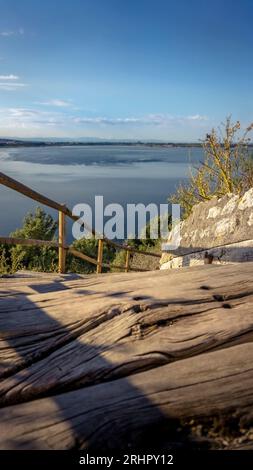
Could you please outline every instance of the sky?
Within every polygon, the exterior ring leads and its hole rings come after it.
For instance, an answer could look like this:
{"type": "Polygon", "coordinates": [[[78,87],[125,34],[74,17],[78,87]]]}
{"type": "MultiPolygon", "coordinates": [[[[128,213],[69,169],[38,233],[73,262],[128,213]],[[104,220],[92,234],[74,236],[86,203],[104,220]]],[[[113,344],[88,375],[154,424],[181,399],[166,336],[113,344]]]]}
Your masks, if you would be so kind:
{"type": "Polygon", "coordinates": [[[0,137],[93,137],[105,139],[136,139],[178,141],[195,141],[200,139],[213,127],[217,126],[229,115],[246,126],[253,121],[253,62],[252,58],[253,42],[253,0],[242,0],[238,2],[226,0],[44,0],[0,0],[0,137]]]}

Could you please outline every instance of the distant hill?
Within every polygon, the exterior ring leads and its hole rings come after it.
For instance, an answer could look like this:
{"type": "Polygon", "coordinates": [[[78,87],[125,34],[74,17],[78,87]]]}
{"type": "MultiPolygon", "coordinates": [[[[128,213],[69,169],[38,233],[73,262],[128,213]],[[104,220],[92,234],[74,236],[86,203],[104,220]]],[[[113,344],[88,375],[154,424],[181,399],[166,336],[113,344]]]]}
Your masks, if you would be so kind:
{"type": "Polygon", "coordinates": [[[130,140],[132,141],[114,140],[97,139],[87,137],[76,140],[65,138],[59,140],[58,138],[42,139],[36,138],[30,139],[8,138],[0,138],[0,147],[34,147],[55,146],[59,146],[98,145],[136,145],[166,147],[192,147],[201,146],[201,143],[186,143],[164,142],[154,141],[150,142],[146,141],[130,140]]]}

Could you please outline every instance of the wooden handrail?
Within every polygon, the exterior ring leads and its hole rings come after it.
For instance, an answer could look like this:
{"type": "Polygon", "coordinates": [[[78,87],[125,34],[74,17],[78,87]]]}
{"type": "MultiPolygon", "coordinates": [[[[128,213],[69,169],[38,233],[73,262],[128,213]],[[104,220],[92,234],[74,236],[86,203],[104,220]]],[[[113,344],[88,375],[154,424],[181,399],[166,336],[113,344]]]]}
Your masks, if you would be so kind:
{"type": "MultiPolygon", "coordinates": [[[[79,220],[79,216],[74,216],[68,207],[56,202],[33,190],[27,186],[8,176],[1,172],[0,173],[0,183],[7,187],[16,191],[28,197],[33,200],[56,210],[62,212],[71,219],[75,221],[79,220]]],[[[119,250],[124,250],[144,255],[149,256],[160,258],[160,254],[152,252],[148,252],[136,249],[127,245],[123,245],[113,241],[105,237],[98,236],[98,238],[103,238],[104,242],[110,245],[119,250]]],[[[95,236],[99,235],[98,233],[86,224],[82,222],[86,229],[95,236]]]]}
{"type": "Polygon", "coordinates": [[[1,172],[0,173],[0,184],[1,184],[22,194],[40,203],[56,210],[61,211],[67,215],[72,217],[72,213],[64,206],[48,198],[33,190],[27,186],[8,176],[1,172]]]}
{"type": "MultiPolygon", "coordinates": [[[[99,263],[97,260],[90,257],[81,252],[69,247],[68,250],[68,252],[79,258],[89,262],[97,266],[99,265],[104,268],[107,268],[120,269],[124,270],[126,266],[122,265],[116,265],[108,263],[104,263],[104,262],[99,263]]],[[[147,272],[148,270],[141,268],[129,267],[129,271],[136,271],[136,272],[140,271],[147,272]]]]}
{"type": "MultiPolygon", "coordinates": [[[[0,184],[1,184],[33,200],[49,207],[63,213],[74,221],[78,221],[79,217],[72,215],[72,213],[66,206],[59,203],[33,190],[27,186],[1,172],[0,173],[0,184]]],[[[82,223],[88,231],[95,235],[95,231],[87,225],[82,223]]]]}
{"type": "MultiPolygon", "coordinates": [[[[10,237],[0,237],[0,244],[4,244],[28,246],[47,246],[55,248],[63,248],[67,252],[71,253],[72,255],[90,263],[94,265],[99,266],[106,268],[114,267],[112,269],[122,269],[122,270],[126,269],[126,265],[116,265],[102,262],[100,263],[95,259],[77,250],[76,250],[69,246],[60,244],[56,241],[41,240],[33,239],[26,239],[10,237]]],[[[145,272],[149,270],[147,270],[142,268],[128,267],[128,271],[137,271],[135,272],[141,271],[145,272]]]]}
{"type": "Polygon", "coordinates": [[[103,267],[107,268],[112,266],[108,263],[103,263],[103,244],[104,242],[118,250],[125,250],[127,254],[126,258],[126,262],[124,266],[111,265],[116,269],[124,269],[126,272],[131,271],[147,271],[146,269],[138,268],[134,268],[130,266],[130,253],[133,253],[160,258],[159,253],[148,252],[136,249],[127,245],[117,243],[107,238],[102,236],[82,221],[81,224],[91,233],[98,238],[98,256],[96,260],[69,246],[65,246],[65,216],[66,216],[75,221],[79,221],[79,216],[74,216],[67,206],[61,204],[33,190],[29,187],[10,177],[1,172],[0,173],[0,184],[1,184],[33,200],[58,211],[59,213],[59,233],[58,242],[56,241],[39,240],[7,237],[0,237],[0,243],[7,244],[16,244],[28,246],[48,246],[57,247],[59,252],[59,273],[65,273],[65,265],[66,253],[67,251],[77,257],[97,266],[97,273],[101,273],[103,267]]]}
{"type": "Polygon", "coordinates": [[[69,253],[73,254],[73,256],[79,257],[81,259],[97,266],[98,264],[96,259],[92,258],[85,254],[81,252],[70,247],[69,246],[68,251],[69,253]]]}
{"type": "Polygon", "coordinates": [[[119,249],[123,249],[130,252],[138,254],[145,255],[158,258],[160,259],[161,257],[161,255],[157,253],[153,252],[148,252],[141,250],[136,249],[129,246],[122,245],[118,245],[118,244],[116,245],[122,247],[119,249]]]}

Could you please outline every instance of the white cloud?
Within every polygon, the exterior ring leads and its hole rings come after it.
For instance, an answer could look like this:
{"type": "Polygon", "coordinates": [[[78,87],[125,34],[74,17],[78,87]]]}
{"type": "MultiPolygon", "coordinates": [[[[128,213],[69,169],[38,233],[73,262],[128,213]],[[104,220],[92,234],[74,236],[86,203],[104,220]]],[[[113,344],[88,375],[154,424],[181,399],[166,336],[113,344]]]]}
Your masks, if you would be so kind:
{"type": "Polygon", "coordinates": [[[21,118],[34,117],[38,115],[39,113],[38,111],[30,108],[5,108],[5,110],[10,117],[21,118]]]}
{"type": "Polygon", "coordinates": [[[13,74],[9,74],[7,75],[0,75],[0,90],[9,91],[15,91],[23,88],[27,86],[29,86],[25,83],[23,83],[19,81],[19,76],[13,74]]]}
{"type": "Polygon", "coordinates": [[[2,31],[0,32],[0,36],[5,37],[9,37],[13,36],[24,35],[24,30],[21,26],[18,30],[8,30],[2,31]]]}
{"type": "Polygon", "coordinates": [[[15,75],[11,74],[7,75],[0,75],[0,80],[19,80],[19,77],[15,75]]]}
{"type": "Polygon", "coordinates": [[[132,117],[126,118],[118,118],[98,117],[74,117],[74,122],[82,124],[106,124],[110,125],[121,124],[127,124],[140,123],[144,122],[144,120],[139,118],[132,117]]]}
{"type": "Polygon", "coordinates": [[[174,123],[180,124],[189,121],[205,121],[209,119],[205,116],[197,115],[187,116],[174,116],[167,114],[150,114],[142,117],[109,118],[107,117],[75,117],[74,122],[78,124],[91,124],[114,125],[150,125],[165,126],[170,125],[174,123]]]}
{"type": "MultiPolygon", "coordinates": [[[[198,115],[174,116],[166,114],[150,114],[139,117],[134,116],[126,117],[116,117],[114,118],[103,116],[88,117],[74,114],[73,108],[69,108],[59,107],[58,109],[42,108],[29,106],[27,107],[0,107],[0,131],[2,135],[45,136],[76,136],[74,137],[89,135],[108,138],[117,138],[174,139],[185,139],[199,138],[203,132],[208,130],[207,126],[210,127],[210,120],[204,116],[198,115]],[[65,112],[71,109],[71,112],[65,112]]],[[[8,85],[6,81],[4,86],[8,85]]]]}
{"type": "Polygon", "coordinates": [[[17,82],[19,83],[4,82],[0,82],[0,90],[9,91],[15,91],[19,89],[21,89],[29,85],[22,83],[17,82]]]}
{"type": "Polygon", "coordinates": [[[70,101],[59,99],[53,99],[48,101],[42,102],[38,102],[34,103],[37,104],[45,106],[65,107],[69,107],[73,105],[72,104],[70,101]]]}
{"type": "Polygon", "coordinates": [[[68,123],[68,118],[60,113],[51,113],[31,108],[21,108],[0,108],[0,124],[1,128],[6,129],[14,129],[18,131],[20,129],[41,129],[54,126],[61,126],[68,123]]]}
{"type": "Polygon", "coordinates": [[[13,31],[2,31],[1,33],[0,31],[0,36],[7,37],[12,36],[16,33],[13,31]]]}
{"type": "Polygon", "coordinates": [[[190,116],[187,117],[188,120],[199,121],[204,121],[208,120],[208,117],[206,116],[202,116],[198,114],[190,116]]]}

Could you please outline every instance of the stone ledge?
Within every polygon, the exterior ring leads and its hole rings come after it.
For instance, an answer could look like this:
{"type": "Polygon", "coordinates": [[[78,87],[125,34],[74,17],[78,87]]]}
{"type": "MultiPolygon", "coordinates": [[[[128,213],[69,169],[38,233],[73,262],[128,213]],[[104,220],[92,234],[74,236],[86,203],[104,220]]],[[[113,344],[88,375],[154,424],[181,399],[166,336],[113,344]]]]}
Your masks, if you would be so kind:
{"type": "Polygon", "coordinates": [[[253,239],[228,245],[224,245],[216,248],[212,248],[208,250],[204,250],[172,258],[172,259],[161,264],[160,269],[171,269],[189,266],[201,265],[205,264],[204,256],[206,251],[207,251],[209,255],[213,256],[213,264],[222,264],[237,263],[253,261],[253,239]]]}

